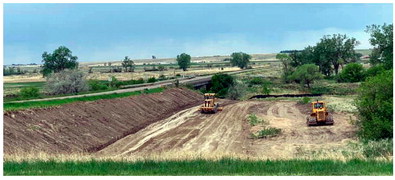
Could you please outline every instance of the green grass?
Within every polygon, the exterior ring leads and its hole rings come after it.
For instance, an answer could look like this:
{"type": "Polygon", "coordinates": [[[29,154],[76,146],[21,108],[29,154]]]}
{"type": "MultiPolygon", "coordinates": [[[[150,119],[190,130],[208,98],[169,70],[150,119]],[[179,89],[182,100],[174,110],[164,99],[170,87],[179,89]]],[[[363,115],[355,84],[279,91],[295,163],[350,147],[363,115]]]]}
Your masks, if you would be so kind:
{"type": "Polygon", "coordinates": [[[156,88],[154,89],[150,89],[142,92],[140,91],[131,92],[119,93],[109,94],[103,95],[91,96],[72,98],[55,100],[41,101],[18,103],[4,103],[4,111],[18,110],[22,109],[37,108],[41,108],[60,105],[65,104],[81,101],[93,101],[103,99],[109,99],[126,97],[135,95],[139,95],[143,93],[154,93],[161,92],[165,89],[161,88],[156,88]]]}
{"type": "Polygon", "coordinates": [[[49,161],[26,161],[18,162],[8,161],[4,162],[4,175],[178,175],[270,175],[389,175],[393,176],[393,163],[391,162],[368,160],[370,161],[358,160],[352,160],[345,162],[330,160],[276,160],[256,161],[225,158],[217,161],[209,160],[187,160],[179,161],[173,160],[157,161],[149,160],[132,162],[120,161],[99,161],[95,160],[85,161],[66,161],[62,162],[53,160],[49,161]]]}

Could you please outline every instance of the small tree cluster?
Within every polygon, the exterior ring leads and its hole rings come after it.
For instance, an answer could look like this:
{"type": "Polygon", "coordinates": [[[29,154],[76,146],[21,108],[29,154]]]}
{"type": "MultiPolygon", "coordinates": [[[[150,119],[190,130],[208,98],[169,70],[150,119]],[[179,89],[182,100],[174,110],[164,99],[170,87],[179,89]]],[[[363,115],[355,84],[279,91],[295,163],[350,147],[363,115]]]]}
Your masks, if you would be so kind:
{"type": "Polygon", "coordinates": [[[71,51],[66,47],[65,46],[61,46],[55,50],[52,54],[50,53],[44,52],[42,55],[43,68],[42,71],[44,76],[47,76],[52,73],[57,73],[66,69],[74,69],[78,68],[77,56],[73,56],[71,51]]]}
{"type": "Polygon", "coordinates": [[[252,57],[248,54],[241,52],[234,52],[236,53],[232,53],[231,56],[232,57],[230,61],[231,61],[232,66],[237,66],[242,69],[243,69],[247,68],[249,61],[251,58],[252,57]]]}
{"type": "Polygon", "coordinates": [[[133,72],[134,70],[134,62],[127,56],[125,56],[124,60],[122,62],[122,67],[125,68],[125,72],[133,72]]]}
{"type": "Polygon", "coordinates": [[[303,85],[307,85],[308,88],[310,88],[310,86],[314,81],[322,78],[322,75],[321,75],[317,66],[313,64],[306,64],[296,68],[296,71],[292,74],[291,79],[298,83],[302,84],[303,85]]]}
{"type": "Polygon", "coordinates": [[[337,78],[338,82],[359,82],[364,80],[365,78],[365,70],[361,64],[355,63],[349,63],[351,64],[347,64],[344,69],[340,72],[337,78]]]}
{"type": "Polygon", "coordinates": [[[183,54],[177,55],[177,59],[176,59],[181,70],[182,68],[184,72],[185,71],[186,71],[188,67],[190,67],[191,60],[191,56],[185,53],[181,53],[183,54]]]}
{"type": "Polygon", "coordinates": [[[360,117],[358,123],[360,129],[358,135],[364,139],[379,140],[377,139],[393,138],[393,70],[388,70],[376,76],[368,78],[365,82],[362,83],[360,87],[358,92],[358,96],[355,101],[360,117]]]}
{"type": "Polygon", "coordinates": [[[211,85],[210,92],[215,92],[218,97],[222,97],[222,98],[226,96],[228,92],[228,90],[233,84],[234,86],[234,78],[231,76],[227,74],[217,73],[219,74],[215,74],[211,79],[211,85]]]}
{"type": "Polygon", "coordinates": [[[46,90],[49,94],[55,95],[60,94],[72,94],[87,91],[89,90],[89,88],[85,75],[82,71],[76,70],[70,70],[66,69],[57,73],[51,74],[51,75],[47,77],[47,81],[45,86],[46,90]]]}

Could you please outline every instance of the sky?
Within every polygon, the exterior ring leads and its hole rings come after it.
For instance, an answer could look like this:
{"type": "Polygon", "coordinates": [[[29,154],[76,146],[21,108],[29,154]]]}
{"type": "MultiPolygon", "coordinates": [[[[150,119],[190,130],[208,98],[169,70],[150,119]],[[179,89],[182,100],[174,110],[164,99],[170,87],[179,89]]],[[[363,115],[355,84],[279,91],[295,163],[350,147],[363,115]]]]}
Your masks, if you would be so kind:
{"type": "Polygon", "coordinates": [[[221,55],[228,55],[234,52],[245,52],[250,54],[265,53],[277,53],[282,50],[301,49],[309,45],[315,45],[322,36],[340,33],[357,39],[361,43],[356,49],[371,48],[369,41],[369,35],[364,31],[367,25],[376,24],[393,23],[393,4],[78,4],[4,4],[4,64],[14,64],[41,63],[43,52],[52,52],[60,46],[67,46],[81,62],[110,61],[121,60],[126,56],[135,59],[150,59],[153,54],[158,58],[164,58],[175,57],[179,54],[186,53],[192,56],[221,55]]]}

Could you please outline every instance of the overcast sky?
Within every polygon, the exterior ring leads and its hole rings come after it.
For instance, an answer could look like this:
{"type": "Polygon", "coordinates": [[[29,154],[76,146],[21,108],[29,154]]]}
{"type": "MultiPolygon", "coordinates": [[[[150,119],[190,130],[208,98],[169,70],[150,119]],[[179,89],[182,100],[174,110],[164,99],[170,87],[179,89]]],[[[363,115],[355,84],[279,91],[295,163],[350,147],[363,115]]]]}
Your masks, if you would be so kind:
{"type": "Polygon", "coordinates": [[[21,63],[41,63],[41,56],[44,51],[51,52],[58,47],[63,45],[71,49],[81,62],[90,61],[98,61],[121,60],[126,55],[133,59],[144,58],[150,58],[154,54],[157,58],[172,57],[184,52],[193,56],[216,55],[228,55],[233,52],[240,51],[248,53],[275,53],[282,50],[295,49],[302,49],[308,45],[313,45],[324,35],[339,33],[354,37],[362,43],[356,48],[361,49],[370,48],[368,41],[369,35],[363,31],[367,25],[375,24],[392,23],[393,11],[392,4],[4,4],[4,64],[21,63]]]}

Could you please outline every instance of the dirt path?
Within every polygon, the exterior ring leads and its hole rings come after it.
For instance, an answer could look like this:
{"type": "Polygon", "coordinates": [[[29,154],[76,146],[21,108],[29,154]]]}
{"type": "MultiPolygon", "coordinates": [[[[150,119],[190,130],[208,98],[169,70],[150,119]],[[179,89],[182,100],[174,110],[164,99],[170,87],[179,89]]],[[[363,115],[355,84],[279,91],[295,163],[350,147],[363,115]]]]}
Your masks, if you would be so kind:
{"type": "Polygon", "coordinates": [[[174,152],[221,153],[233,153],[264,157],[279,158],[295,157],[303,149],[310,149],[342,146],[346,141],[354,138],[354,134],[355,128],[346,120],[350,115],[342,114],[334,114],[335,126],[307,127],[305,123],[306,112],[302,113],[299,109],[305,107],[299,107],[295,102],[283,101],[274,102],[262,101],[246,101],[240,102],[224,101],[225,107],[223,111],[215,114],[201,114],[198,111],[198,106],[184,110],[166,119],[157,122],[145,128],[118,141],[97,153],[99,155],[128,156],[135,154],[147,154],[173,151],[174,152]],[[247,116],[252,113],[256,114],[259,117],[270,122],[270,126],[282,129],[282,133],[277,137],[262,139],[254,139],[250,138],[250,127],[247,121],[247,116]]]}

